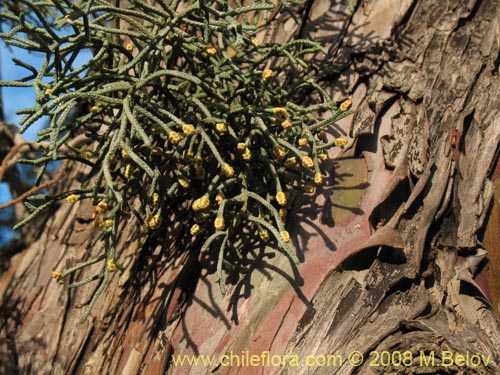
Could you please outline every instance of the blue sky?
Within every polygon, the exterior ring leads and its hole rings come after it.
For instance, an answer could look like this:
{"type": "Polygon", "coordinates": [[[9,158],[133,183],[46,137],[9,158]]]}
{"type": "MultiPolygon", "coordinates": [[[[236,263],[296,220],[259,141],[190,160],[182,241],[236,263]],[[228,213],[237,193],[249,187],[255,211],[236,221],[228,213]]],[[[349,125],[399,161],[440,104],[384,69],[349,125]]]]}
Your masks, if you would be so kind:
{"type": "MultiPolygon", "coordinates": [[[[25,76],[28,72],[23,68],[15,65],[12,61],[13,56],[24,61],[35,67],[41,64],[43,57],[41,54],[32,53],[16,48],[8,48],[0,39],[0,79],[5,80],[11,80],[25,76]]],[[[17,109],[31,107],[35,100],[35,96],[33,88],[23,88],[1,87],[4,111],[7,123],[18,125],[21,117],[15,113],[17,109]]],[[[46,124],[46,119],[41,119],[31,126],[23,135],[26,140],[31,141],[37,139],[37,132],[46,124]]],[[[10,194],[6,183],[0,183],[0,204],[10,200],[10,194]]],[[[8,230],[4,227],[0,226],[0,245],[14,236],[14,232],[8,230]]],[[[79,66],[85,62],[91,57],[86,53],[75,60],[75,66],[79,66]]],[[[0,218],[3,216],[0,211],[0,218]]]]}

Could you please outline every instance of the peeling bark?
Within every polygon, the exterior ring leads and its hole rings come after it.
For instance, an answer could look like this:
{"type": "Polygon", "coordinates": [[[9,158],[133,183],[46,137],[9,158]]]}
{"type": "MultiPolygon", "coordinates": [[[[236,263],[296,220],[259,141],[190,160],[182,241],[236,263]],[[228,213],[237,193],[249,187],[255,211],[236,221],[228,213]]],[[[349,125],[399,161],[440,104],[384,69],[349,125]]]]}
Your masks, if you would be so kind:
{"type": "Polygon", "coordinates": [[[220,295],[210,263],[182,250],[183,227],[172,224],[166,237],[143,238],[139,224],[132,221],[123,226],[117,251],[124,273],[115,273],[86,324],[77,324],[84,307],[96,286],[68,290],[50,281],[50,272],[60,264],[70,264],[85,257],[85,245],[92,235],[85,224],[92,209],[84,205],[62,206],[48,218],[40,238],[12,260],[9,268],[1,277],[0,372],[8,374],[136,374],[267,373],[370,374],[384,373],[419,374],[499,374],[500,367],[500,320],[476,279],[488,251],[499,251],[498,244],[483,240],[483,228],[491,208],[491,200],[498,188],[491,182],[497,167],[500,136],[499,54],[500,48],[500,5],[497,0],[442,1],[422,0],[363,0],[351,16],[343,3],[325,0],[307,1],[301,28],[283,17],[261,27],[262,38],[285,41],[294,31],[324,44],[329,55],[310,57],[335,99],[352,96],[356,112],[353,119],[340,122],[331,135],[355,135],[343,152],[332,153],[329,183],[318,196],[301,198],[302,207],[293,223],[294,241],[302,264],[296,269],[285,256],[265,248],[253,249],[254,266],[228,278],[230,285],[227,296],[220,295]],[[344,360],[336,367],[265,368],[209,366],[175,367],[170,354],[219,355],[246,351],[251,353],[296,354],[303,360],[307,355],[339,354],[344,360]],[[425,362],[434,351],[436,364],[442,363],[442,351],[479,353],[490,358],[488,366],[434,367],[425,362]],[[414,364],[426,358],[422,366],[370,368],[370,351],[410,352],[414,364]],[[346,359],[356,349],[368,360],[354,368],[346,359]]]}

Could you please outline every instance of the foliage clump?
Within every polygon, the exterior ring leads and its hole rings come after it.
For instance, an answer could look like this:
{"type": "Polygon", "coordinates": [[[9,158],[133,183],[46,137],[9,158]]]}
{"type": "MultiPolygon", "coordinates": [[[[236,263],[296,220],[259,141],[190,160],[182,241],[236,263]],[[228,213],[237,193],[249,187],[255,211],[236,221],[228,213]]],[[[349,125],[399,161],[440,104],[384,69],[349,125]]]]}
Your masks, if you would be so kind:
{"type": "MultiPolygon", "coordinates": [[[[254,1],[248,6],[221,0],[157,2],[158,6],[150,6],[147,1],[131,0],[128,6],[113,5],[108,1],[84,0],[78,1],[23,1],[19,12],[4,11],[0,15],[14,26],[0,35],[8,44],[46,55],[42,65],[36,68],[21,60],[14,61],[27,70],[27,76],[2,85],[34,87],[37,100],[33,108],[20,109],[22,132],[43,116],[50,118],[50,126],[39,132],[40,158],[20,161],[38,166],[38,185],[49,163],[57,160],[85,163],[90,169],[78,188],[53,195],[35,193],[24,200],[31,214],[18,225],[26,224],[58,201],[76,202],[90,199],[95,207],[95,225],[99,231],[88,247],[96,249],[90,259],[67,270],[54,272],[53,277],[62,282],[67,275],[87,265],[102,261],[102,273],[96,277],[70,284],[76,286],[100,278],[103,288],[110,272],[116,271],[115,246],[118,225],[133,214],[139,219],[147,232],[160,231],[170,224],[165,218],[185,206],[186,234],[198,241],[202,252],[210,248],[218,248],[218,272],[222,271],[225,257],[238,233],[247,228],[263,240],[273,240],[295,262],[299,262],[290,244],[290,236],[285,227],[284,218],[295,193],[323,183],[320,165],[330,147],[345,145],[345,139],[326,139],[325,129],[349,113],[349,100],[339,108],[314,80],[314,74],[304,59],[305,55],[322,51],[318,44],[305,40],[295,40],[282,45],[265,42],[257,38],[257,23],[277,8],[268,0],[254,1]],[[92,51],[90,61],[75,67],[75,58],[84,51],[92,51]],[[301,106],[304,97],[315,104],[301,106]]],[[[281,1],[281,11],[295,12],[290,7],[301,2],[281,1]]]]}

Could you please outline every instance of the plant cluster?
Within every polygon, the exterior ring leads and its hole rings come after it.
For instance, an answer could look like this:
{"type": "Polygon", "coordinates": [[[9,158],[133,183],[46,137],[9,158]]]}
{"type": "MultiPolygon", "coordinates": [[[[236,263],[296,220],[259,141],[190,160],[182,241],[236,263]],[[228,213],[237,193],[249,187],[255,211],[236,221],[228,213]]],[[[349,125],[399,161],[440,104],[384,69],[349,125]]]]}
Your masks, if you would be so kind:
{"type": "MultiPolygon", "coordinates": [[[[89,249],[94,249],[93,256],[69,269],[52,273],[61,284],[68,275],[88,265],[102,262],[102,272],[94,277],[69,284],[73,287],[98,279],[103,283],[89,307],[94,303],[110,274],[117,269],[115,246],[118,225],[135,214],[147,232],[161,231],[170,224],[165,218],[180,207],[185,207],[187,232],[200,246],[201,252],[218,248],[218,272],[222,272],[227,251],[234,251],[234,237],[245,227],[263,240],[276,242],[293,262],[297,262],[284,221],[295,191],[310,191],[324,182],[320,167],[330,148],[345,145],[346,139],[327,139],[325,129],[349,113],[350,101],[337,105],[317,83],[304,57],[322,51],[317,43],[298,39],[282,45],[257,40],[256,23],[276,8],[270,0],[253,1],[249,6],[223,0],[199,1],[157,1],[154,7],[144,0],[130,0],[126,7],[105,0],[52,1],[18,1],[23,8],[18,13],[3,11],[0,16],[14,26],[0,36],[9,45],[45,54],[45,60],[39,68],[16,58],[15,63],[25,68],[28,75],[15,81],[4,81],[1,85],[34,87],[37,101],[33,107],[20,110],[22,132],[43,116],[48,116],[51,125],[39,132],[39,158],[19,161],[37,166],[39,185],[50,162],[60,160],[67,161],[63,168],[83,162],[89,171],[78,188],[54,194],[32,194],[23,201],[32,214],[17,225],[25,225],[57,202],[74,203],[89,199],[93,202],[98,233],[90,242],[89,249]],[[92,51],[90,61],[75,67],[75,59],[83,51],[92,51]],[[315,104],[301,105],[305,96],[315,104]]],[[[295,12],[291,7],[302,2],[281,0],[281,11],[295,12]]]]}

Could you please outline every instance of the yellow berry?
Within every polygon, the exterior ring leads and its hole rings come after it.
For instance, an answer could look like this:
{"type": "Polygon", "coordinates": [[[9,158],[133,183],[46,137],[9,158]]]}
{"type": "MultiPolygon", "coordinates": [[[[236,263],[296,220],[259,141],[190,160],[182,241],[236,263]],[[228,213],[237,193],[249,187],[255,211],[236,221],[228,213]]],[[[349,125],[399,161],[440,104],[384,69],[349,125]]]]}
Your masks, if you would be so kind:
{"type": "Polygon", "coordinates": [[[218,123],[215,125],[217,132],[222,133],[228,132],[227,131],[227,127],[225,123],[218,123]]]}
{"type": "Polygon", "coordinates": [[[322,185],[323,181],[323,177],[321,173],[320,172],[316,172],[314,176],[314,181],[316,185],[322,185]]]}
{"type": "Polygon", "coordinates": [[[286,120],[281,123],[282,128],[286,130],[292,127],[292,124],[290,120],[286,120]]]}
{"type": "Polygon", "coordinates": [[[172,131],[168,133],[168,138],[171,143],[175,145],[175,144],[179,143],[182,139],[182,136],[178,133],[174,131],[172,131]]]}
{"type": "Polygon", "coordinates": [[[192,209],[195,211],[200,211],[206,209],[210,204],[210,200],[208,195],[205,195],[195,200],[192,205],[192,209]]]}
{"type": "Polygon", "coordinates": [[[234,170],[230,165],[226,163],[227,164],[223,164],[221,169],[223,173],[225,176],[230,178],[231,177],[234,175],[234,170]]]}
{"type": "Polygon", "coordinates": [[[66,197],[66,202],[69,203],[73,203],[77,202],[80,198],[80,196],[75,194],[71,194],[66,197]]]}
{"type": "Polygon", "coordinates": [[[195,134],[195,127],[191,124],[184,124],[182,127],[183,133],[189,136],[191,136],[195,134]]]}
{"type": "Polygon", "coordinates": [[[214,225],[215,229],[219,231],[225,230],[224,229],[225,225],[224,218],[222,217],[217,217],[215,220],[214,225]]]}
{"type": "Polygon", "coordinates": [[[263,72],[262,77],[264,83],[268,83],[269,82],[273,79],[274,75],[274,73],[273,71],[269,69],[265,69],[263,72]]]}
{"type": "Polygon", "coordinates": [[[285,231],[281,231],[280,234],[283,240],[287,243],[290,241],[290,233],[289,235],[288,231],[284,230],[285,231]]]}
{"type": "Polygon", "coordinates": [[[307,138],[300,138],[298,141],[299,146],[306,146],[308,145],[308,141],[307,138]]]}
{"type": "Polygon", "coordinates": [[[114,259],[109,259],[107,263],[107,268],[109,272],[113,272],[116,271],[117,267],[116,263],[114,259]]]}
{"type": "Polygon", "coordinates": [[[335,146],[340,147],[345,146],[348,142],[348,140],[344,138],[339,138],[335,139],[335,146]]]}
{"type": "Polygon", "coordinates": [[[266,230],[264,229],[259,232],[259,234],[260,238],[265,241],[269,240],[269,232],[266,230]]]}
{"type": "Polygon", "coordinates": [[[275,199],[276,197],[276,200],[280,206],[285,206],[287,203],[287,198],[285,193],[281,191],[277,193],[275,199]]]}
{"type": "Polygon", "coordinates": [[[350,109],[352,105],[352,101],[348,99],[347,98],[340,106],[340,110],[344,112],[350,109]]]}
{"type": "Polygon", "coordinates": [[[308,156],[306,156],[302,158],[302,165],[306,168],[313,168],[314,164],[313,160],[308,156]]]}
{"type": "Polygon", "coordinates": [[[213,56],[217,54],[217,49],[213,47],[208,47],[207,46],[206,51],[208,54],[208,55],[213,56]]]}
{"type": "Polygon", "coordinates": [[[195,224],[191,227],[190,232],[190,233],[193,237],[194,236],[200,233],[201,229],[200,225],[196,224],[195,224]]]}
{"type": "Polygon", "coordinates": [[[132,51],[134,47],[132,43],[128,43],[126,46],[126,50],[128,51],[132,51]]]}

